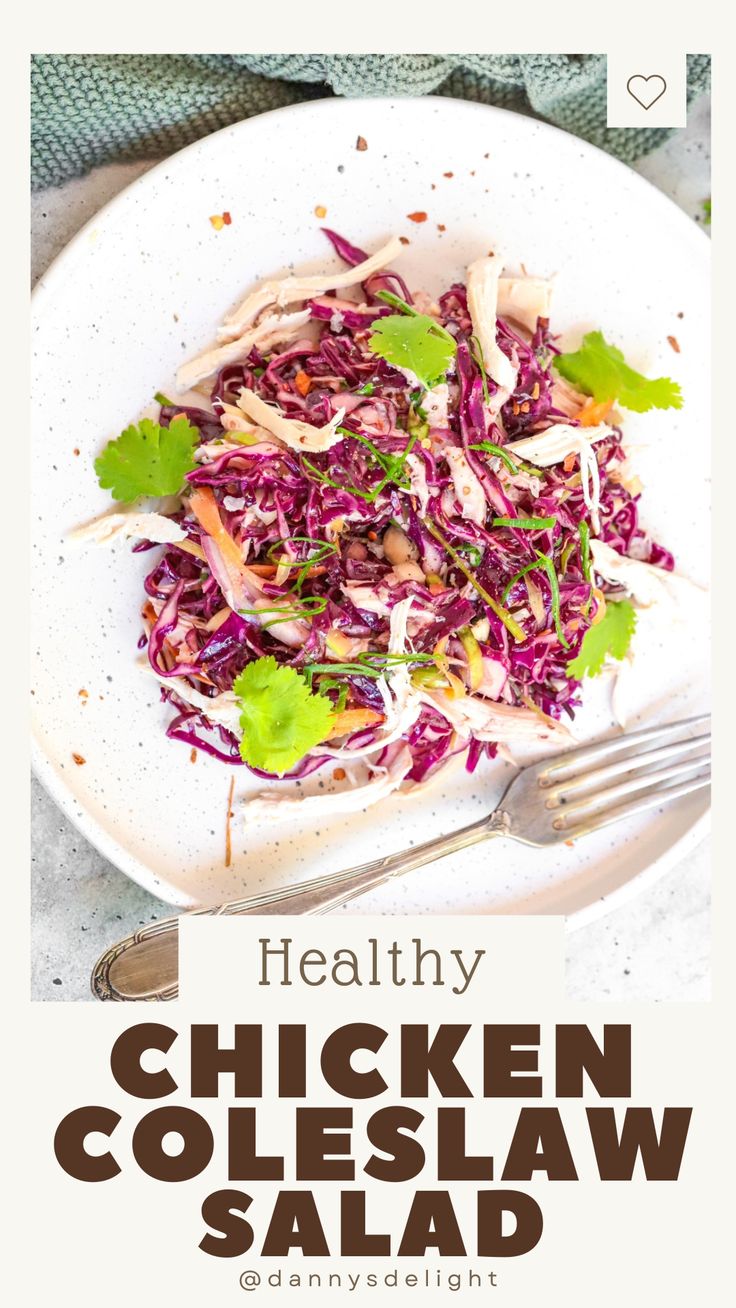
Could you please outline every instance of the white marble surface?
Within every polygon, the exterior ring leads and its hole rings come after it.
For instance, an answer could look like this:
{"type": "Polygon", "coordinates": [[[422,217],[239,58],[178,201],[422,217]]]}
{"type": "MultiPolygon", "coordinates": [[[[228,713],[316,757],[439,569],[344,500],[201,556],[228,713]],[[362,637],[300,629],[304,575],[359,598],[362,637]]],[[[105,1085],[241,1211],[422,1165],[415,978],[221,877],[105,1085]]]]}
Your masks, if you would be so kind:
{"type": "MultiPolygon", "coordinates": [[[[703,1000],[709,998],[710,974],[710,840],[704,842],[656,885],[597,922],[568,936],[566,968],[568,997],[574,1000],[703,1000]]],[[[90,846],[34,779],[32,783],[32,998],[40,1000],[87,1000],[90,969],[100,952],[115,939],[170,912],[168,907],[129,881],[90,846]]],[[[86,177],[35,194],[32,201],[32,274],[34,283],[82,225],[151,165],[139,163],[98,168],[86,177]]],[[[672,198],[697,221],[703,221],[703,201],[710,196],[710,103],[705,97],[690,110],[688,127],[637,166],[637,170],[672,198]]]]}

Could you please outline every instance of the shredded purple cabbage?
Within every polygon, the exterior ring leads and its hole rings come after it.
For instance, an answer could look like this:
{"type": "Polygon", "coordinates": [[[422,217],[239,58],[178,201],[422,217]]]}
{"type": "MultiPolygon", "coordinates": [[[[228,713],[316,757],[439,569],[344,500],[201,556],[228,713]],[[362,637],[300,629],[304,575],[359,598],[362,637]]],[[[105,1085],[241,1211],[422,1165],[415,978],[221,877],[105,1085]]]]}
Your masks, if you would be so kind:
{"type": "MultiPolygon", "coordinates": [[[[551,367],[556,346],[542,318],[533,334],[499,319],[496,340],[518,370],[515,390],[494,413],[495,384],[480,371],[464,285],[453,284],[432,309],[458,345],[448,376],[448,419],[432,426],[406,376],[367,348],[372,322],[392,311],[375,296],[385,289],[415,303],[402,279],[390,270],[367,279],[360,302],[326,294],[310,300],[311,334],[265,356],[254,347],[245,358],[220,370],[212,386],[210,409],[164,404],[162,425],[185,413],[211,454],[224,441],[223,450],[188,474],[189,487],[212,492],[223,528],[240,549],[254,594],[290,619],[270,625],[252,613],[233,611],[217,547],[187,504],[175,517],[187,533],[187,542],[162,549],[145,581],[149,661],[165,683],[177,677],[207,700],[227,693],[248,661],[267,655],[308,674],[336,708],[386,709],[371,656],[386,655],[392,608],[411,595],[410,650],[418,657],[407,665],[414,684],[432,691],[442,686],[442,660],[470,688],[472,675],[466,634],[472,631],[487,681],[485,694],[507,705],[537,709],[553,719],[576,714],[581,684],[566,673],[596,610],[591,578],[586,579],[579,524],[590,523],[577,458],[544,469],[512,473],[495,453],[471,448],[486,440],[499,447],[571,418],[558,404],[551,367]],[[224,404],[234,405],[244,385],[286,415],[319,428],[342,408],[344,437],[325,453],[300,453],[274,442],[232,446],[220,422],[224,404]],[[445,450],[461,450],[486,499],[483,521],[464,515],[445,450]],[[426,524],[430,522],[459,553],[479,586],[511,615],[525,638],[517,641],[426,524]],[[559,593],[559,623],[567,646],[557,636],[551,579],[540,568],[512,582],[541,550],[554,566],[559,593]],[[494,517],[555,517],[554,528],[529,530],[493,526],[494,517]],[[384,549],[386,531],[401,528],[410,568],[391,562],[384,549]]],[[[620,430],[595,445],[601,484],[599,537],[620,552],[672,570],[673,555],[647,537],[638,520],[639,498],[618,475],[623,456],[620,430]]],[[[494,742],[459,736],[443,713],[425,702],[402,739],[414,762],[408,780],[422,782],[458,751],[465,752],[468,772],[497,750],[494,742]]],[[[242,764],[237,736],[164,684],[162,694],[176,711],[166,734],[232,765],[242,764]]],[[[352,267],[368,256],[335,232],[324,230],[338,255],[352,267]]],[[[316,748],[289,776],[304,777],[327,760],[316,748]]],[[[380,742],[379,726],[362,732],[353,742],[380,742]]]]}

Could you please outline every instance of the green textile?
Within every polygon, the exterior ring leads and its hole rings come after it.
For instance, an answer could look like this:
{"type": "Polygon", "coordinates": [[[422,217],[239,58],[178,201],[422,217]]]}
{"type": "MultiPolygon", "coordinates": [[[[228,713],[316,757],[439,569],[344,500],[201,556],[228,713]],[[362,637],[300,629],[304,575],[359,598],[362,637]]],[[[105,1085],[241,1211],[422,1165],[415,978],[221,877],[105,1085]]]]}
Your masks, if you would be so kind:
{"type": "MultiPolygon", "coordinates": [[[[600,146],[629,163],[644,155],[671,134],[665,129],[607,129],[606,124],[606,60],[604,55],[521,54],[241,54],[237,55],[165,54],[36,54],[31,61],[32,187],[55,186],[104,162],[161,158],[216,130],[244,118],[292,103],[329,96],[398,96],[434,93],[503,106],[541,117],[600,146]]],[[[688,55],[688,100],[709,87],[711,62],[708,55],[688,55]]]]}

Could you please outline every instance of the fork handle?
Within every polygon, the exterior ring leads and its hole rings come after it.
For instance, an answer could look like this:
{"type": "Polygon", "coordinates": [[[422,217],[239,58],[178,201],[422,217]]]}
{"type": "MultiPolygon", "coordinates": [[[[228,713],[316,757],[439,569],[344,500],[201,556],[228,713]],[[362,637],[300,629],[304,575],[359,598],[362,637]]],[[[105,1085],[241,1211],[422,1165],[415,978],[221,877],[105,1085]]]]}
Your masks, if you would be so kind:
{"type": "MultiPolygon", "coordinates": [[[[192,911],[190,916],[291,914],[298,915],[321,915],[397,877],[493,836],[507,833],[507,819],[500,810],[473,824],[400,852],[348,869],[243,899],[192,911]]],[[[94,966],[91,981],[93,993],[101,1000],[131,1001],[175,999],[178,993],[178,917],[172,917],[137,932],[106,951],[94,966]]]]}

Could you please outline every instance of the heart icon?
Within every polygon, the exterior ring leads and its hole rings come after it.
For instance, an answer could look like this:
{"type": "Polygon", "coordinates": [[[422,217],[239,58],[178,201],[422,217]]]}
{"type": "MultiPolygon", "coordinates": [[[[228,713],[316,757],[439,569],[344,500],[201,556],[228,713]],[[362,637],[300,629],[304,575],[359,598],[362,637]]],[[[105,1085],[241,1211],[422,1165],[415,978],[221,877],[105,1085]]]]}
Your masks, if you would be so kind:
{"type": "Polygon", "coordinates": [[[667,83],[661,75],[634,75],[627,80],[627,91],[640,105],[645,110],[650,109],[661,97],[667,89],[667,83]]]}

